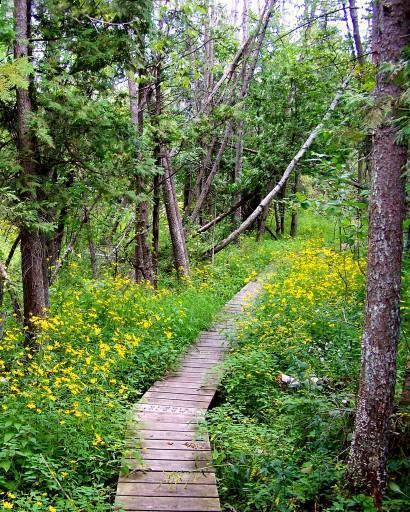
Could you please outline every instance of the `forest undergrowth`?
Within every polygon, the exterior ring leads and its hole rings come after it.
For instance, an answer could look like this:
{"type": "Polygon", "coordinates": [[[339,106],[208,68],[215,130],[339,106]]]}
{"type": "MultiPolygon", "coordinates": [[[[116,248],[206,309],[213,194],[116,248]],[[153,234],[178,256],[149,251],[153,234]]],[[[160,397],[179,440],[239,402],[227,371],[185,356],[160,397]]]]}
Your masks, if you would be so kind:
{"type": "MultiPolygon", "coordinates": [[[[350,496],[345,490],[345,467],[353,426],[360,366],[360,342],[363,318],[365,259],[357,260],[350,249],[341,250],[339,246],[316,236],[317,229],[310,239],[280,242],[274,247],[272,271],[266,276],[262,295],[255,306],[247,305],[233,351],[224,364],[224,375],[218,405],[209,413],[208,422],[224,509],[238,512],[265,511],[376,511],[373,500],[365,495],[350,496]]],[[[389,467],[390,481],[383,511],[409,511],[410,497],[409,460],[406,456],[405,428],[409,412],[397,409],[392,422],[392,450],[389,467]]],[[[409,346],[409,308],[408,265],[406,265],[402,311],[402,340],[399,352],[397,397],[399,401],[409,346]]]]}
{"type": "Polygon", "coordinates": [[[110,510],[112,494],[121,465],[121,454],[128,408],[158,379],[169,369],[176,366],[185,347],[195,339],[199,331],[207,327],[216,313],[229,298],[242,287],[247,276],[264,268],[271,259],[273,243],[257,244],[252,238],[217,257],[214,264],[202,263],[193,268],[190,277],[180,282],[174,275],[162,276],[160,289],[156,290],[149,284],[136,284],[127,277],[107,275],[98,281],[84,276],[82,259],[73,260],[53,294],[50,315],[37,320],[41,330],[36,340],[38,351],[33,355],[23,349],[23,338],[20,328],[9,326],[0,347],[2,400],[0,420],[0,488],[5,490],[0,500],[3,509],[39,512],[110,510]]]}
{"type": "MultiPolygon", "coordinates": [[[[148,284],[136,284],[123,274],[113,278],[109,268],[99,280],[89,278],[81,258],[73,258],[53,291],[51,314],[37,320],[40,327],[36,354],[24,349],[21,329],[9,325],[0,348],[2,400],[0,422],[0,486],[4,491],[0,500],[3,510],[46,512],[111,510],[116,479],[120,470],[128,408],[160,377],[177,366],[183,351],[212,320],[219,309],[238,290],[267,266],[272,269],[264,278],[263,293],[255,308],[247,307],[240,324],[240,336],[226,362],[219,405],[210,412],[209,425],[219,480],[219,488],[226,510],[373,510],[371,500],[365,497],[343,498],[343,471],[353,419],[359,366],[365,260],[358,263],[349,248],[342,251],[319,236],[334,237],[334,225],[307,214],[301,220],[301,235],[298,239],[266,240],[260,244],[250,237],[216,256],[214,263],[198,263],[181,283],[174,274],[163,275],[158,291],[148,284]],[[282,373],[295,380],[285,384],[282,373]]],[[[407,462],[398,453],[392,460],[393,473],[387,510],[406,510],[409,489],[404,477],[407,462]]],[[[404,346],[401,353],[399,379],[403,378],[404,346]]],[[[396,414],[397,431],[406,418],[396,414]]],[[[403,341],[407,330],[405,314],[403,341]]]]}

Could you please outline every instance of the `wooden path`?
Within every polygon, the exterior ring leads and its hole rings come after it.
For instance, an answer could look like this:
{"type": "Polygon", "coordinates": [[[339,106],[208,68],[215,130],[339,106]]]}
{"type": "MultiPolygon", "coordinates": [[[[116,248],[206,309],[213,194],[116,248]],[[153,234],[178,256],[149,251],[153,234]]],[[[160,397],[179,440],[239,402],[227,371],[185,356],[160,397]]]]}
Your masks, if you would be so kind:
{"type": "Polygon", "coordinates": [[[260,281],[251,281],[224,306],[219,319],[210,328],[199,335],[197,342],[188,349],[180,367],[176,372],[155,383],[144,395],[136,406],[134,416],[128,430],[125,460],[130,472],[119,477],[116,498],[116,509],[133,512],[172,512],[216,512],[221,511],[214,470],[211,460],[211,448],[207,434],[198,432],[198,427],[213,399],[219,382],[218,367],[228,347],[228,332],[232,331],[235,320],[241,312],[244,301],[256,296],[262,287],[260,281]]]}

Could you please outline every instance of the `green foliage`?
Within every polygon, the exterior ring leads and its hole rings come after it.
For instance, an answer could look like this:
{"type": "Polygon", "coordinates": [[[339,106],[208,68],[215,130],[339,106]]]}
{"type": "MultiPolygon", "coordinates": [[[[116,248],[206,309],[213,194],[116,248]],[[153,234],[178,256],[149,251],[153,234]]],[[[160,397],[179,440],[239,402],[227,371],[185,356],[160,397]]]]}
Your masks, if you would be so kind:
{"type": "Polygon", "coordinates": [[[32,71],[32,66],[26,58],[20,58],[9,62],[0,64],[0,101],[8,102],[13,98],[12,91],[15,87],[26,89],[28,86],[27,78],[32,71]]]}

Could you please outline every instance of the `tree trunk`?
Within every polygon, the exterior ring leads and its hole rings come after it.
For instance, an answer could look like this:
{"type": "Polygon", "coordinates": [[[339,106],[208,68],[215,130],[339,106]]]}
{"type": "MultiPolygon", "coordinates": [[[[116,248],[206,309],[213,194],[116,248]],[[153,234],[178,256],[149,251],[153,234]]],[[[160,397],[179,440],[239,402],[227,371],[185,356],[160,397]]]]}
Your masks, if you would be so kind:
{"type": "Polygon", "coordinates": [[[257,241],[259,242],[263,240],[265,234],[266,228],[266,222],[269,212],[269,205],[267,205],[264,209],[259,218],[259,222],[257,236],[257,241]]]}
{"type": "MultiPolygon", "coordinates": [[[[298,224],[298,210],[296,209],[292,209],[291,218],[290,235],[291,237],[295,237],[297,236],[298,224]]],[[[295,194],[300,191],[300,172],[296,170],[295,175],[294,187],[293,190],[294,194],[295,194]]]]}
{"type": "MultiPolygon", "coordinates": [[[[20,229],[21,241],[21,264],[24,306],[24,321],[27,328],[27,340],[30,344],[35,332],[35,326],[32,320],[32,316],[43,316],[48,302],[48,296],[46,284],[48,277],[45,273],[45,254],[42,239],[38,229],[24,224],[20,229]]],[[[38,176],[35,154],[35,142],[29,126],[29,120],[32,110],[32,101],[30,89],[16,88],[17,110],[17,144],[18,156],[24,178],[28,183],[38,176]]],[[[15,58],[28,58],[29,54],[28,42],[30,31],[31,16],[29,0],[14,0],[16,39],[14,49],[15,58]]],[[[35,192],[28,192],[23,199],[27,201],[35,201],[35,192]]]]}
{"type": "MultiPolygon", "coordinates": [[[[160,165],[164,171],[162,182],[163,194],[173,253],[175,266],[178,274],[189,275],[189,261],[184,229],[183,228],[182,220],[177,200],[174,182],[170,155],[168,149],[164,140],[157,139],[156,144],[156,150],[160,165]]],[[[155,115],[158,117],[162,112],[161,75],[161,68],[159,63],[156,67],[155,100],[155,115]]]]}
{"type": "Polygon", "coordinates": [[[175,266],[177,272],[186,275],[189,273],[189,264],[186,246],[185,236],[183,228],[181,216],[179,211],[173,178],[169,152],[163,145],[161,148],[161,164],[164,169],[163,189],[164,193],[164,200],[167,216],[173,251],[175,266]]]}
{"type": "Polygon", "coordinates": [[[278,205],[276,200],[274,203],[274,208],[275,224],[276,228],[275,230],[277,235],[281,234],[280,233],[280,219],[278,205]]]}
{"type": "Polygon", "coordinates": [[[357,60],[362,66],[364,62],[363,48],[360,33],[359,23],[358,16],[358,10],[356,6],[356,0],[349,0],[349,10],[352,23],[353,31],[353,37],[355,45],[357,60]]]}
{"type": "MultiPolygon", "coordinates": [[[[378,510],[382,510],[382,499],[386,483],[386,463],[388,442],[389,422],[392,411],[396,376],[396,359],[400,317],[399,310],[401,279],[402,235],[402,223],[404,215],[404,186],[402,172],[407,160],[407,148],[395,143],[397,132],[392,122],[394,113],[390,113],[375,131],[373,145],[373,162],[369,211],[368,262],[366,296],[365,325],[362,341],[362,359],[356,418],[348,464],[347,477],[353,491],[369,493],[374,497],[378,510]]],[[[409,42],[410,5],[407,0],[380,1],[374,3],[374,25],[373,56],[376,64],[393,63],[400,59],[402,49],[409,42]]],[[[394,83],[390,73],[385,73],[379,68],[377,76],[376,95],[379,99],[390,98],[395,105],[400,95],[399,86],[394,83]]]]}
{"type": "Polygon", "coordinates": [[[154,286],[157,287],[158,283],[159,241],[160,213],[160,176],[155,174],[153,181],[153,198],[152,221],[152,250],[153,266],[154,282],[154,286]]]}
{"type": "Polygon", "coordinates": [[[89,211],[87,206],[84,206],[83,210],[84,214],[84,222],[86,230],[86,236],[88,245],[92,275],[94,279],[98,279],[98,270],[96,254],[95,247],[92,235],[92,231],[90,223],[89,211]]]}
{"type": "Polygon", "coordinates": [[[191,215],[191,221],[196,222],[203,207],[206,199],[210,191],[213,179],[218,171],[221,160],[229,138],[231,134],[232,128],[232,122],[233,121],[229,120],[224,132],[223,138],[220,145],[219,149],[214,161],[211,169],[203,186],[196,205],[191,215]]]}
{"type": "Polygon", "coordinates": [[[286,204],[285,202],[287,190],[287,180],[286,180],[281,188],[280,193],[279,191],[280,200],[278,204],[280,225],[279,223],[280,230],[280,234],[283,236],[285,233],[286,211],[286,204]]]}
{"type": "Polygon", "coordinates": [[[342,6],[347,33],[348,39],[351,55],[353,60],[356,59],[356,55],[354,46],[353,37],[351,33],[347,11],[345,2],[342,2],[342,6]]]}
{"type": "MultiPolygon", "coordinates": [[[[141,282],[145,280],[153,283],[154,279],[152,256],[150,246],[147,239],[148,231],[148,204],[147,200],[140,197],[144,194],[145,185],[144,180],[136,170],[135,181],[135,191],[138,201],[135,207],[135,241],[134,264],[134,274],[136,282],[141,282]]],[[[129,97],[131,116],[132,122],[137,134],[141,138],[143,133],[144,117],[144,109],[146,96],[144,91],[146,91],[141,82],[137,93],[137,87],[133,78],[129,75],[128,80],[129,97]]],[[[138,140],[139,147],[136,152],[136,160],[142,160],[141,147],[141,140],[138,140]]]]}

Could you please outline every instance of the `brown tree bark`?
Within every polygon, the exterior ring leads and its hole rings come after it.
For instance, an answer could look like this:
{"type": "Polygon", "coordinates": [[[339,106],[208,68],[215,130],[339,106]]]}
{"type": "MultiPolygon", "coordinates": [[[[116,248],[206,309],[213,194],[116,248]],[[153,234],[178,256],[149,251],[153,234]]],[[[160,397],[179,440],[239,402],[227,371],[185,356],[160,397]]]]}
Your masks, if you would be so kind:
{"type": "Polygon", "coordinates": [[[161,164],[164,170],[163,188],[165,205],[168,223],[171,238],[175,267],[177,272],[185,275],[189,274],[189,263],[186,245],[185,235],[182,223],[182,220],[178,206],[169,152],[164,145],[161,148],[161,164]]]}
{"type": "MultiPolygon", "coordinates": [[[[159,162],[164,171],[162,182],[163,194],[168,224],[170,234],[175,266],[178,274],[189,275],[189,260],[184,229],[183,227],[181,214],[179,209],[173,176],[171,158],[169,151],[164,140],[158,139],[156,142],[156,150],[158,154],[159,162]]],[[[162,99],[160,82],[161,74],[160,63],[156,67],[155,102],[155,115],[158,116],[162,113],[162,99]]]]}
{"type": "Polygon", "coordinates": [[[90,223],[89,210],[87,206],[84,206],[83,211],[84,217],[83,217],[86,230],[86,235],[89,252],[91,268],[93,278],[96,279],[98,278],[98,269],[97,260],[94,241],[93,239],[91,227],[90,223]]]}
{"type": "MultiPolygon", "coordinates": [[[[396,377],[396,361],[400,319],[399,308],[401,280],[402,228],[405,205],[402,172],[407,160],[407,148],[396,143],[397,130],[392,123],[400,94],[400,88],[393,80],[390,73],[384,73],[379,67],[375,94],[379,101],[391,102],[394,107],[375,130],[373,144],[373,160],[369,214],[368,257],[365,321],[362,345],[361,373],[355,424],[348,464],[347,477],[350,487],[356,492],[364,492],[374,496],[378,510],[382,510],[382,500],[386,482],[386,464],[390,416],[392,412],[396,377]]],[[[407,0],[383,0],[374,3],[374,14],[373,58],[376,64],[395,63],[400,59],[402,49],[409,42],[410,4],[407,0]]]]}
{"type": "MultiPolygon", "coordinates": [[[[136,282],[148,281],[154,283],[153,261],[150,246],[147,238],[149,229],[148,214],[149,208],[147,200],[141,198],[145,191],[145,185],[143,177],[137,171],[135,178],[135,191],[138,201],[135,207],[135,240],[134,263],[134,276],[136,282]]],[[[135,81],[130,75],[128,79],[129,99],[131,116],[131,120],[138,136],[142,137],[144,122],[144,105],[146,101],[145,89],[141,83],[138,90],[135,81]]],[[[136,152],[136,161],[142,158],[140,147],[136,152]]]]}
{"type": "Polygon", "coordinates": [[[190,218],[193,223],[197,222],[200,213],[202,209],[206,199],[210,192],[213,179],[218,171],[221,160],[230,136],[232,131],[232,121],[228,121],[219,149],[214,161],[211,169],[202,187],[202,189],[190,218]]]}
{"type": "MultiPolygon", "coordinates": [[[[294,209],[293,208],[291,215],[290,235],[291,237],[295,237],[297,236],[298,226],[298,210],[294,209]]],[[[295,177],[293,189],[293,193],[295,194],[300,191],[300,183],[301,179],[299,170],[295,172],[295,177]]]]}
{"type": "Polygon", "coordinates": [[[347,33],[350,50],[351,55],[352,59],[356,59],[356,55],[354,46],[353,37],[350,29],[349,20],[347,12],[346,3],[342,1],[342,6],[347,33]]]}
{"type": "MultiPolygon", "coordinates": [[[[46,256],[42,239],[38,229],[28,225],[22,225],[20,229],[21,243],[21,266],[23,291],[24,315],[28,344],[35,334],[35,326],[32,321],[33,316],[43,316],[48,302],[48,292],[47,285],[48,277],[45,273],[44,261],[46,256]]],[[[37,169],[35,140],[29,126],[29,118],[32,112],[32,106],[31,89],[16,88],[17,130],[17,144],[18,156],[24,180],[29,181],[36,180],[40,174],[37,169]]],[[[31,22],[31,0],[14,0],[16,38],[14,48],[15,58],[29,58],[29,52],[28,42],[31,22]]],[[[22,200],[36,202],[35,191],[24,193],[22,200]]]]}

